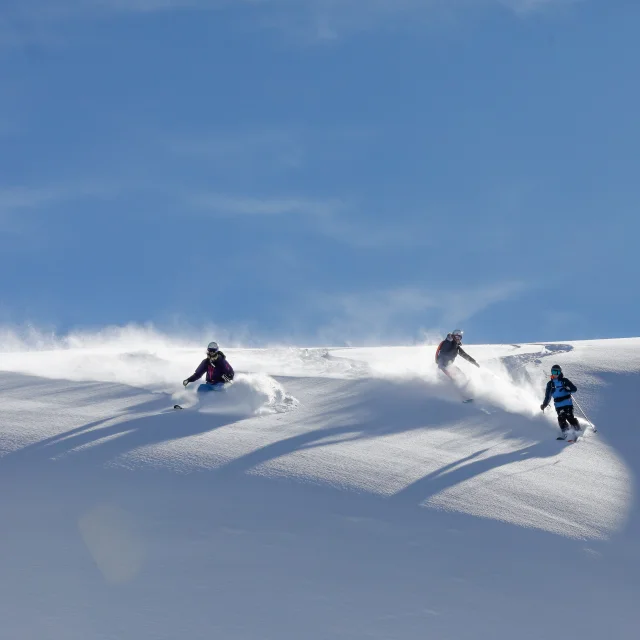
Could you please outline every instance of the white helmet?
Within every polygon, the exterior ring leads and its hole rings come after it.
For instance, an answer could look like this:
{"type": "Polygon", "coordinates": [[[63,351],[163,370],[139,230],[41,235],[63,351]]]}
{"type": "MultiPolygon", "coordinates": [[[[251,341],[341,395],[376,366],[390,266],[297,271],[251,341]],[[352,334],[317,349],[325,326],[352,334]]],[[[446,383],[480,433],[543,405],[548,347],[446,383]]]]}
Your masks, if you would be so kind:
{"type": "Polygon", "coordinates": [[[455,330],[451,332],[453,339],[459,342],[461,342],[462,341],[463,331],[459,329],[455,329],[455,330]]]}
{"type": "Polygon", "coordinates": [[[208,355],[213,355],[217,353],[219,349],[218,344],[214,341],[213,341],[208,344],[207,351],[208,355]]]}

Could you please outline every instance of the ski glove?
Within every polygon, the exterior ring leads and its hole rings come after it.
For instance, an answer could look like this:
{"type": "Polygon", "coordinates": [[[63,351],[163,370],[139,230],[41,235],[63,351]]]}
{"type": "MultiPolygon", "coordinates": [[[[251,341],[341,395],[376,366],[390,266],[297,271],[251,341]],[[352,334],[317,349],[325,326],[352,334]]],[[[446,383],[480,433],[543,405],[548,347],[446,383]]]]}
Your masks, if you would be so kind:
{"type": "Polygon", "coordinates": [[[186,379],[184,380],[183,381],[183,386],[186,388],[189,383],[189,381],[190,380],[186,379]]]}
{"type": "Polygon", "coordinates": [[[223,374],[222,377],[225,383],[231,382],[232,380],[232,379],[229,375],[225,374],[223,374]]]}
{"type": "Polygon", "coordinates": [[[540,407],[543,412],[546,409],[547,405],[543,404],[540,407]]]}

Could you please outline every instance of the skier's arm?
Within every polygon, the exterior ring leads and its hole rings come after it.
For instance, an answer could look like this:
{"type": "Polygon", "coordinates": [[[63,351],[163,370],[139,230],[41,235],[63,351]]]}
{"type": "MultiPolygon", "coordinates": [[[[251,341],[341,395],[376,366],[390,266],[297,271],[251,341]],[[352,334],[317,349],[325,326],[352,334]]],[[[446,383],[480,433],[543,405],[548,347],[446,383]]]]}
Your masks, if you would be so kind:
{"type": "Polygon", "coordinates": [[[568,379],[567,378],[563,378],[563,385],[565,389],[566,390],[570,393],[574,393],[577,391],[577,387],[568,379]]]}
{"type": "Polygon", "coordinates": [[[198,380],[206,373],[208,364],[206,359],[197,367],[195,373],[185,380],[190,383],[194,382],[198,380]]]}
{"type": "Polygon", "coordinates": [[[235,373],[233,368],[227,360],[225,358],[224,363],[224,367],[225,371],[223,375],[225,375],[233,379],[235,373]]]}
{"type": "Polygon", "coordinates": [[[546,388],[544,400],[542,406],[541,404],[541,409],[543,410],[548,406],[551,399],[552,389],[552,383],[548,382],[546,386],[546,388]]]}
{"type": "Polygon", "coordinates": [[[214,377],[214,382],[231,382],[235,376],[234,371],[232,367],[226,359],[227,358],[222,358],[216,365],[214,377]]]}
{"type": "Polygon", "coordinates": [[[468,354],[460,347],[458,349],[458,354],[465,359],[476,366],[476,367],[480,367],[480,366],[474,358],[473,358],[468,354]]]}
{"type": "Polygon", "coordinates": [[[435,363],[438,364],[441,349],[444,343],[444,341],[442,341],[437,348],[435,356],[435,363]]]}

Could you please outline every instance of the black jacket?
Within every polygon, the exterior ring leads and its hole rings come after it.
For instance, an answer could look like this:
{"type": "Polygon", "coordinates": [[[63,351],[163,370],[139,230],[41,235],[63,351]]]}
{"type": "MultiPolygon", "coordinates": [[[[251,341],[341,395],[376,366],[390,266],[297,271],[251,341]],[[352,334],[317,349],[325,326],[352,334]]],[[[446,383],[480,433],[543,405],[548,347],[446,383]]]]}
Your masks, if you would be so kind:
{"type": "Polygon", "coordinates": [[[477,362],[469,355],[465,352],[459,344],[455,342],[451,336],[447,336],[447,338],[441,342],[437,349],[435,359],[436,363],[440,366],[445,367],[449,366],[456,358],[459,355],[476,366],[479,366],[477,362]]]}

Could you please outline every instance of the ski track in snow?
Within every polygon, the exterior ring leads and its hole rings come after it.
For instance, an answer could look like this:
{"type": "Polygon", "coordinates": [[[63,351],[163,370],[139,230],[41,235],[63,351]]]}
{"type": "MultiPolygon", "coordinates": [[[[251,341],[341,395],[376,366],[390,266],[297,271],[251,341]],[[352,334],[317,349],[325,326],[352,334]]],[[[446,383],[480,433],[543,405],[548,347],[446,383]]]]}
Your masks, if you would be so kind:
{"type": "MultiPolygon", "coordinates": [[[[550,568],[536,549],[573,549],[549,540],[591,541],[583,555],[591,562],[613,552],[603,545],[635,526],[633,449],[624,450],[620,422],[640,374],[640,339],[572,343],[468,346],[468,350],[483,366],[478,370],[461,363],[476,401],[467,405],[432,363],[435,346],[374,348],[280,349],[224,349],[239,375],[226,390],[201,396],[179,384],[203,357],[201,351],[155,341],[134,350],[116,340],[98,346],[4,353],[0,359],[0,472],[16,492],[5,491],[0,504],[6,519],[4,568],[18,588],[5,583],[3,619],[21,631],[11,637],[93,637],[133,637],[170,638],[180,631],[184,613],[201,620],[184,638],[209,638],[216,629],[224,638],[423,638],[426,629],[442,638],[511,637],[521,604],[550,589],[576,589],[568,576],[548,586],[550,568]],[[136,606],[153,610],[153,619],[129,612],[128,623],[74,614],[71,628],[48,576],[58,581],[60,592],[83,597],[54,558],[60,555],[83,576],[84,589],[93,594],[94,570],[110,585],[134,585],[146,575],[136,606]],[[550,366],[557,361],[579,387],[578,400],[600,428],[573,445],[556,441],[555,412],[538,410],[550,366]],[[276,594],[259,568],[285,555],[300,553],[281,566],[295,578],[289,591],[285,577],[279,587],[305,616],[273,620],[276,594]],[[168,603],[179,596],[170,585],[156,586],[165,562],[172,567],[171,580],[191,594],[180,616],[153,607],[147,600],[156,589],[168,603]],[[40,601],[46,616],[25,624],[28,585],[19,583],[22,575],[41,581],[40,601]],[[255,623],[234,615],[235,593],[248,588],[255,623]],[[482,622],[485,635],[477,635],[454,622],[458,605],[482,622]],[[512,564],[522,563],[532,585],[525,598],[508,576],[512,564]],[[357,585],[345,571],[363,552],[362,535],[375,559],[363,557],[357,585]],[[489,623],[485,611],[499,612],[506,599],[510,610],[501,623],[489,623]],[[224,605],[212,619],[203,615],[218,597],[224,605]],[[52,554],[28,560],[36,544],[52,554]],[[179,577],[183,561],[193,567],[188,577],[179,577]],[[502,589],[499,604],[491,599],[493,589],[502,589]],[[299,568],[314,562],[313,577],[299,568]],[[339,579],[334,583],[324,572],[327,566],[339,579]],[[367,593],[371,602],[360,602],[358,592],[367,593]],[[481,559],[493,558],[490,573],[481,559]],[[215,581],[221,571],[227,588],[215,581]]],[[[567,625],[561,606],[517,637],[536,638],[567,625]]],[[[624,606],[629,592],[616,582],[608,611],[624,606]]],[[[582,629],[580,638],[596,638],[607,626],[593,620],[582,629]]],[[[620,639],[636,625],[633,613],[616,621],[620,639]]]]}

